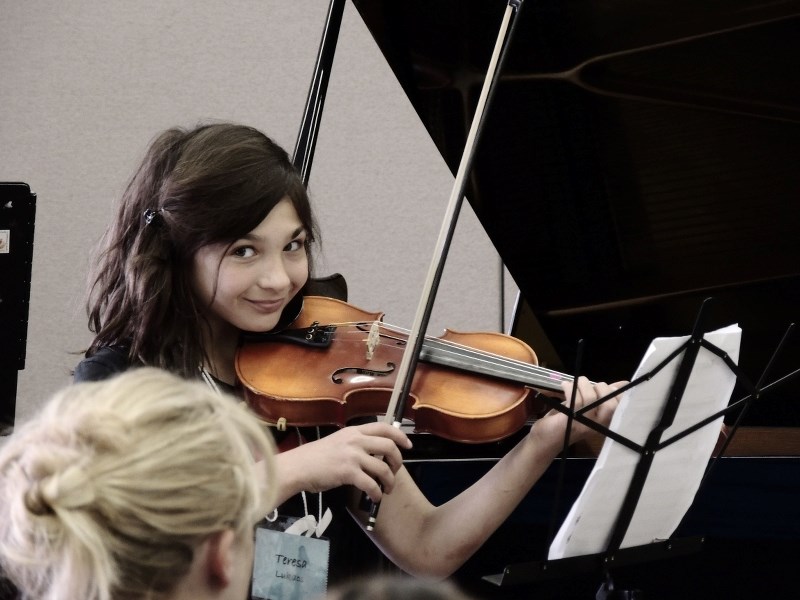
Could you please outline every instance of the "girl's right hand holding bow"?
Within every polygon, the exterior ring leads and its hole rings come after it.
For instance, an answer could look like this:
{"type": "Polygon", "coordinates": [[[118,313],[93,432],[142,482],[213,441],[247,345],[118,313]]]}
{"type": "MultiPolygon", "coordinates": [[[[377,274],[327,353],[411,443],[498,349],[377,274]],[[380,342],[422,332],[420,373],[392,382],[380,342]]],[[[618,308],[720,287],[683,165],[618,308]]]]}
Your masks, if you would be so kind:
{"type": "Polygon", "coordinates": [[[279,488],[278,505],[301,491],[320,492],[346,485],[350,485],[364,492],[374,501],[380,501],[384,492],[391,492],[394,486],[396,473],[403,463],[400,448],[410,449],[412,445],[405,433],[387,423],[375,422],[354,426],[348,426],[318,440],[306,443],[277,455],[276,459],[279,488]]]}

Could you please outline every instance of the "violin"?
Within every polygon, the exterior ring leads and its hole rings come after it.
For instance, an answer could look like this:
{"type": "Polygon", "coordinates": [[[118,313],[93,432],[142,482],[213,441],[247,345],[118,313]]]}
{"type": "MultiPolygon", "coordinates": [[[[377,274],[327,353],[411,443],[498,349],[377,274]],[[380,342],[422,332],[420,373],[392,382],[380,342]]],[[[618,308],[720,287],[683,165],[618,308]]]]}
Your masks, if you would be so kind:
{"type": "MultiPolygon", "coordinates": [[[[289,328],[278,333],[246,334],[236,356],[235,367],[247,404],[263,420],[288,426],[345,425],[354,417],[384,415],[396,380],[396,366],[400,361],[407,342],[407,331],[383,323],[383,313],[367,311],[340,300],[309,295],[304,300],[301,312],[289,328]]],[[[561,382],[572,381],[572,377],[540,367],[535,353],[525,342],[511,336],[490,332],[459,332],[446,329],[442,337],[425,338],[402,417],[414,423],[415,431],[431,433],[456,442],[483,443],[504,439],[521,429],[529,419],[544,412],[546,405],[537,399],[538,393],[563,397],[561,382]]]]}

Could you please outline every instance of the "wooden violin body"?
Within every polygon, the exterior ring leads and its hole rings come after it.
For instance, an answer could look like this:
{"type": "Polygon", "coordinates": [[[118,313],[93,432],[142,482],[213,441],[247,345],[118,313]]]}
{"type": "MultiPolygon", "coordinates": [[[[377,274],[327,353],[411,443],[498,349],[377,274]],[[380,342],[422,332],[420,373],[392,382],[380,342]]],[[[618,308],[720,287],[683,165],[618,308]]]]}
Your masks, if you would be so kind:
{"type": "MultiPolygon", "coordinates": [[[[368,312],[338,300],[311,296],[305,298],[302,312],[292,326],[289,336],[261,336],[257,342],[244,343],[237,354],[236,368],[248,405],[261,419],[275,423],[283,418],[289,426],[345,425],[355,417],[384,415],[395,381],[395,371],[406,345],[406,334],[382,323],[383,314],[368,312]],[[376,341],[368,358],[368,342],[371,330],[376,341]]],[[[414,375],[413,383],[403,416],[414,423],[416,431],[429,432],[453,441],[479,443],[501,440],[520,429],[535,412],[534,389],[525,383],[510,381],[458,367],[448,366],[453,348],[459,358],[465,349],[470,356],[476,353],[482,363],[487,355],[514,366],[535,366],[538,358],[528,345],[513,337],[497,333],[463,333],[448,330],[426,345],[414,375]]]]}

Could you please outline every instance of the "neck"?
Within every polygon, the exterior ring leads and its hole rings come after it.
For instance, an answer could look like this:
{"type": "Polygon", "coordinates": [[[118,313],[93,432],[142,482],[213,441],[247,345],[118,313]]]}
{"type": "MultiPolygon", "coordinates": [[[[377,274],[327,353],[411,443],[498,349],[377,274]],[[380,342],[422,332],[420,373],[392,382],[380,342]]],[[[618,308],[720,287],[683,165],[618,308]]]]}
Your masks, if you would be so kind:
{"type": "Polygon", "coordinates": [[[203,366],[205,370],[217,379],[233,386],[236,382],[235,363],[235,358],[239,340],[240,331],[232,329],[224,331],[213,331],[205,341],[208,354],[207,362],[203,366]]]}
{"type": "Polygon", "coordinates": [[[168,595],[166,600],[220,600],[225,598],[225,590],[217,586],[210,584],[211,576],[209,572],[209,556],[206,542],[199,547],[195,548],[194,557],[190,566],[190,571],[178,581],[171,594],[168,595]]]}

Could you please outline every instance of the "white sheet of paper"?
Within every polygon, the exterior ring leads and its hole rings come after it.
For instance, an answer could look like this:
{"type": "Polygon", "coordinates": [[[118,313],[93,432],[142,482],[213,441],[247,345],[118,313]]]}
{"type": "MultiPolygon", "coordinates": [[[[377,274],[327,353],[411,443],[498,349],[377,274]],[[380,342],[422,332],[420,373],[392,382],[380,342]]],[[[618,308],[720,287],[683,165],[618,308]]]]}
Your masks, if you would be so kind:
{"type": "MultiPolygon", "coordinates": [[[[625,548],[670,538],[693,501],[719,435],[722,417],[656,453],[634,514],[621,546],[625,548]]],[[[551,545],[548,558],[552,560],[602,552],[607,548],[613,528],[640,454],[607,437],[587,482],[551,545]]],[[[735,375],[720,357],[701,347],[673,424],[661,436],[664,441],[727,406],[736,381],[735,375]]],[[[623,394],[609,428],[641,446],[660,418],[666,398],[683,355],[681,354],[653,377],[623,394]]],[[[633,379],[649,372],[687,340],[689,336],[674,338],[656,338],[646,352],[633,379]]],[[[724,351],[738,364],[741,330],[736,324],[705,334],[705,339],[724,351]]]]}

